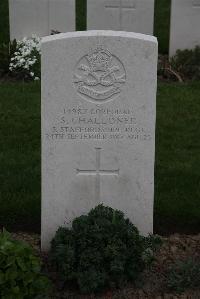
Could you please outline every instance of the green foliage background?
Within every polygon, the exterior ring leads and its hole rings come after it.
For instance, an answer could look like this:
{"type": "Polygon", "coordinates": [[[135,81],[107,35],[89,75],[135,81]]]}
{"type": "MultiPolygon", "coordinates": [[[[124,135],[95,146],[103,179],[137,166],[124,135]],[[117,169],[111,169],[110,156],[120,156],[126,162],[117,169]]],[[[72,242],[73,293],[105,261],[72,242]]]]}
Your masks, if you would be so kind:
{"type": "Polygon", "coordinates": [[[3,43],[7,43],[9,40],[9,13],[8,4],[8,0],[0,0],[0,44],[3,43]]]}
{"type": "Polygon", "coordinates": [[[170,27],[170,16],[171,0],[155,0],[155,5],[154,24],[154,35],[158,38],[159,52],[159,53],[164,54],[168,54],[169,43],[170,27]]]}
{"type": "Polygon", "coordinates": [[[194,49],[190,49],[180,50],[177,51],[175,56],[171,58],[171,64],[173,69],[179,73],[180,73],[183,78],[186,78],[190,80],[200,80],[200,46],[196,46],[194,49]]]}
{"type": "Polygon", "coordinates": [[[13,240],[6,230],[0,233],[0,298],[3,299],[31,299],[35,298],[41,299],[45,299],[50,286],[50,283],[46,277],[41,274],[41,263],[39,258],[34,253],[32,248],[27,244],[21,241],[13,240]]]}
{"type": "Polygon", "coordinates": [[[200,285],[200,260],[196,258],[190,258],[184,261],[180,260],[179,260],[169,268],[169,272],[167,274],[167,280],[166,278],[168,290],[169,289],[177,293],[181,293],[188,289],[193,289],[197,288],[198,289],[200,285]]]}

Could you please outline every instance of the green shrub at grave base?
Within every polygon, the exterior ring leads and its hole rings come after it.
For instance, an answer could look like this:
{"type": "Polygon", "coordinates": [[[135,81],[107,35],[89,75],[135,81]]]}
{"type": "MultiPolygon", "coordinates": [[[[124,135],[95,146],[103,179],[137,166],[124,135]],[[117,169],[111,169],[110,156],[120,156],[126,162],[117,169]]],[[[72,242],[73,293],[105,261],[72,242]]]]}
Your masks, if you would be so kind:
{"type": "Polygon", "coordinates": [[[45,276],[41,274],[41,266],[39,258],[35,256],[31,247],[22,241],[12,240],[10,234],[4,230],[4,231],[0,233],[0,299],[31,299],[38,298],[44,299],[48,292],[50,285],[49,280],[45,276]]]}
{"type": "Polygon", "coordinates": [[[196,46],[194,49],[188,50],[189,49],[183,50],[177,50],[176,55],[172,57],[170,62],[173,69],[181,75],[184,79],[195,80],[199,80],[200,78],[200,46],[196,46]]]}
{"type": "Polygon", "coordinates": [[[196,260],[191,258],[185,261],[177,261],[174,265],[173,264],[169,270],[167,277],[167,285],[170,290],[175,292],[177,293],[181,293],[185,291],[186,289],[190,289],[199,288],[200,284],[200,259],[196,260]]]}
{"type": "Polygon", "coordinates": [[[106,287],[119,287],[129,281],[135,281],[138,277],[145,267],[145,260],[148,256],[148,263],[151,252],[146,246],[153,248],[153,238],[149,238],[148,243],[145,238],[140,236],[136,227],[127,219],[125,219],[123,213],[117,210],[100,205],[90,211],[88,215],[79,217],[74,220],[72,224],[72,228],[59,228],[51,245],[50,258],[53,265],[59,273],[64,283],[71,282],[75,282],[78,286],[81,292],[86,293],[98,292],[106,287]]]}

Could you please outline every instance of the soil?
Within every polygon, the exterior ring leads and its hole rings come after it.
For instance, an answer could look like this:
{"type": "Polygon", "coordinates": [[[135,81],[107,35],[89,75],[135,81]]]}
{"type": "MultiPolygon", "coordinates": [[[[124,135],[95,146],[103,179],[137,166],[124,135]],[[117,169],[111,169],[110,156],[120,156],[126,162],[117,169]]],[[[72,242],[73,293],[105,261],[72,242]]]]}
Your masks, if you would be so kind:
{"type": "MultiPolygon", "coordinates": [[[[195,258],[200,259],[200,233],[196,235],[184,235],[176,234],[166,237],[161,237],[163,244],[155,254],[155,260],[152,265],[151,268],[145,271],[136,286],[130,284],[119,290],[109,290],[99,295],[81,295],[74,287],[62,288],[63,287],[60,283],[56,273],[51,272],[51,270],[48,266],[48,276],[53,280],[55,288],[53,293],[50,298],[53,299],[200,299],[200,288],[193,290],[188,290],[181,294],[169,293],[166,286],[166,274],[170,266],[178,260],[185,260],[189,258],[195,258]]],[[[23,240],[29,243],[42,258],[45,265],[48,257],[40,252],[40,236],[37,234],[33,234],[20,232],[12,234],[15,239],[23,240]]]]}

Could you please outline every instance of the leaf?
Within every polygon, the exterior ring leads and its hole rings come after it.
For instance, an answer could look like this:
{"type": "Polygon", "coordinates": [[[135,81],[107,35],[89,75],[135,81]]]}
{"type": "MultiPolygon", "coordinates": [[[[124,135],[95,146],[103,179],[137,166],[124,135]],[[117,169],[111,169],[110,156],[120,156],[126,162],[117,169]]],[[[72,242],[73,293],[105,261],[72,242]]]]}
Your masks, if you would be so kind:
{"type": "Polygon", "coordinates": [[[16,257],[16,262],[20,269],[24,271],[26,270],[26,266],[22,258],[18,257],[17,259],[16,257]]]}

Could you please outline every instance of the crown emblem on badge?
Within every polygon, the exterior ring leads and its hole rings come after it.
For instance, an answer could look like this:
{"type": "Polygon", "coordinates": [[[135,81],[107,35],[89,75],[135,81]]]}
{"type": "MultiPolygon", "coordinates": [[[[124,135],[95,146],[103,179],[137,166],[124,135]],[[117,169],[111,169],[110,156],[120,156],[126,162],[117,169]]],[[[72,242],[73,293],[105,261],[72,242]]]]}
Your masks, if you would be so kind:
{"type": "Polygon", "coordinates": [[[112,57],[111,53],[107,50],[99,46],[89,54],[87,56],[88,61],[92,70],[95,71],[106,71],[111,65],[112,61],[112,57]]]}

